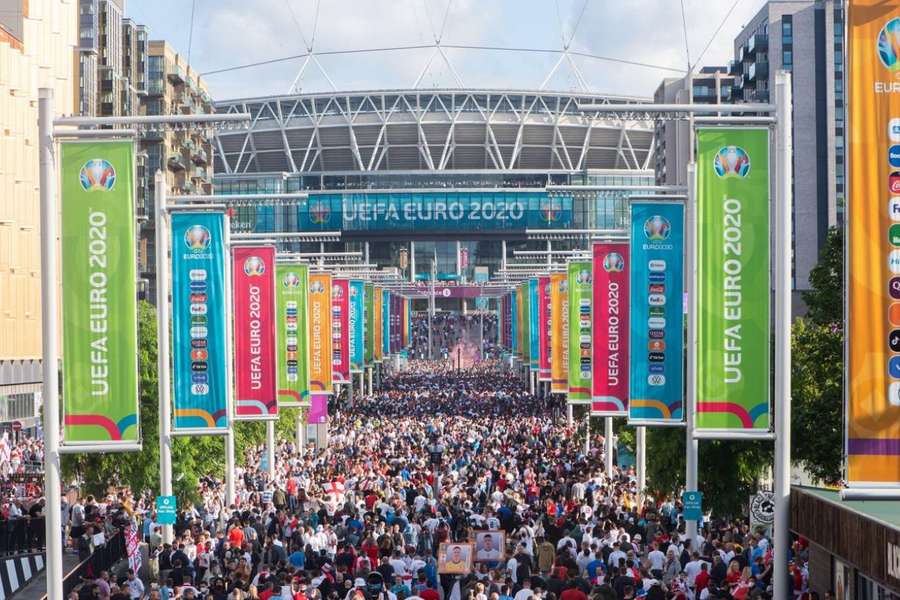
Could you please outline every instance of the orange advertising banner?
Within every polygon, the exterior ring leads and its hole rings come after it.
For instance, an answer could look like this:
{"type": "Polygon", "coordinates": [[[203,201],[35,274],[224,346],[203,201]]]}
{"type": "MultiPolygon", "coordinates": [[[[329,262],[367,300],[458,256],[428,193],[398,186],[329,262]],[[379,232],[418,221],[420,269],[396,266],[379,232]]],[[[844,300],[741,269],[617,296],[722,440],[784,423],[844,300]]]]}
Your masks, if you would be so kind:
{"type": "Polygon", "coordinates": [[[567,352],[567,337],[566,332],[568,319],[567,278],[567,273],[552,273],[550,277],[551,333],[551,393],[559,393],[563,394],[568,392],[568,376],[566,356],[567,352]]]}
{"type": "Polygon", "coordinates": [[[314,395],[322,395],[331,394],[333,390],[332,371],[332,334],[331,275],[326,273],[309,273],[308,309],[309,313],[308,329],[309,333],[309,359],[310,393],[314,395]]]}
{"type": "Polygon", "coordinates": [[[850,0],[848,16],[848,82],[849,98],[848,161],[849,189],[846,214],[848,226],[848,301],[845,337],[847,345],[846,390],[846,479],[850,487],[881,486],[893,487],[900,484],[900,2],[880,0],[850,0]]]}
{"type": "Polygon", "coordinates": [[[374,288],[373,311],[375,316],[374,325],[374,360],[380,363],[383,359],[383,336],[384,334],[381,315],[383,314],[383,297],[382,288],[375,286],[374,288]]]}

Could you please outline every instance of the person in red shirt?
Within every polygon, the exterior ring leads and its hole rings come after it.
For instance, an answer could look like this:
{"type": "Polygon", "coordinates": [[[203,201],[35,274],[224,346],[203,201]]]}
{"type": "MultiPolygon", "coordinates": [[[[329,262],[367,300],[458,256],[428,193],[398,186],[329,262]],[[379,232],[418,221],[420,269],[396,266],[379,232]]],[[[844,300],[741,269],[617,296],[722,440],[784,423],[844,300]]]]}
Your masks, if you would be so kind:
{"type": "Polygon", "coordinates": [[[708,570],[708,565],[705,561],[701,565],[701,571],[697,575],[695,579],[695,591],[697,595],[708,586],[710,579],[711,579],[708,570]]]}
{"type": "Polygon", "coordinates": [[[228,533],[228,539],[232,546],[236,548],[241,548],[243,544],[244,538],[244,534],[243,530],[238,526],[233,526],[228,533]]]}
{"type": "Polygon", "coordinates": [[[570,580],[567,584],[566,589],[560,594],[559,599],[562,600],[587,600],[587,595],[577,587],[574,581],[570,580]]]}

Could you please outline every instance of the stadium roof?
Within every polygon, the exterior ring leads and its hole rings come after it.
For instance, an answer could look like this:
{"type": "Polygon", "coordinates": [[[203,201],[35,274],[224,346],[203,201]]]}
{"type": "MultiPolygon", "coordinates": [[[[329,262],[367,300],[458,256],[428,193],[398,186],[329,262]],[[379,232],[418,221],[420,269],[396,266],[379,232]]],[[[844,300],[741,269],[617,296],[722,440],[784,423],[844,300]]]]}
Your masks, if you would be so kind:
{"type": "Polygon", "coordinates": [[[336,172],[360,171],[547,170],[623,169],[644,170],[651,166],[655,137],[652,123],[624,120],[614,115],[584,114],[578,111],[578,103],[647,103],[646,98],[523,90],[422,90],[418,89],[304,94],[222,101],[215,104],[218,112],[249,112],[253,119],[248,129],[219,131],[216,142],[216,171],[225,174],[336,172]]]}

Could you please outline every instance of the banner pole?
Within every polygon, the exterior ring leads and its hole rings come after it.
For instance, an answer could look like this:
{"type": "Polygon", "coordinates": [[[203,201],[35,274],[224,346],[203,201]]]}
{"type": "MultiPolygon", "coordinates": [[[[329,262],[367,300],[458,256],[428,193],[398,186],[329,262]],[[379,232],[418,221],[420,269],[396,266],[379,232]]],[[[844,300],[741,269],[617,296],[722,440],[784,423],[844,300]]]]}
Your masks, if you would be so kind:
{"type": "Polygon", "coordinates": [[[58,317],[58,306],[57,223],[58,207],[56,201],[54,147],[52,128],[54,106],[53,89],[42,87],[39,91],[39,126],[41,234],[42,336],[42,384],[45,467],[44,488],[46,501],[45,522],[47,599],[52,600],[63,600],[63,554],[61,514],[59,508],[61,502],[60,441],[58,351],[59,328],[58,317]]]}
{"type": "Polygon", "coordinates": [[[297,450],[298,454],[302,457],[304,453],[304,420],[303,409],[298,409],[295,422],[296,432],[295,430],[297,450]]]}
{"type": "Polygon", "coordinates": [[[791,349],[790,345],[791,307],[791,279],[792,167],[792,98],[790,73],[780,70],[775,77],[777,128],[776,136],[777,174],[775,237],[775,430],[776,434],[774,476],[775,500],[774,529],[774,598],[785,598],[789,592],[789,575],[786,562],[790,551],[790,477],[791,411],[791,349]]]}
{"type": "Polygon", "coordinates": [[[270,477],[270,481],[274,481],[276,469],[275,468],[275,421],[269,419],[266,423],[267,447],[267,461],[268,473],[270,477]]]}
{"type": "MultiPolygon", "coordinates": [[[[696,165],[693,158],[693,144],[691,144],[690,161],[687,167],[688,196],[686,204],[686,225],[685,229],[686,247],[686,272],[688,283],[687,331],[686,376],[687,380],[685,404],[686,436],[686,468],[685,487],[687,491],[699,491],[698,471],[699,453],[699,442],[694,436],[695,421],[696,379],[695,367],[696,361],[696,295],[697,289],[696,264],[696,184],[695,179],[696,165]]],[[[686,535],[691,544],[691,550],[697,550],[698,522],[689,519],[686,523],[686,535]]]]}
{"type": "Polygon", "coordinates": [[[234,437],[235,433],[234,382],[233,354],[234,350],[233,333],[233,310],[232,251],[230,233],[230,216],[226,213],[223,218],[224,256],[224,282],[225,296],[224,300],[225,312],[225,336],[226,360],[226,406],[228,422],[225,443],[225,481],[226,503],[230,505],[235,503],[235,458],[234,437]]]}
{"type": "Polygon", "coordinates": [[[646,427],[639,425],[636,429],[636,434],[635,438],[636,444],[636,478],[638,491],[639,505],[639,511],[643,508],[645,495],[646,481],[646,427]]]}
{"type": "Polygon", "coordinates": [[[613,476],[614,455],[613,424],[613,417],[605,417],[604,432],[605,460],[606,474],[610,480],[613,476]]]}
{"type": "Polygon", "coordinates": [[[590,453],[591,445],[590,439],[591,413],[590,408],[588,405],[585,415],[585,423],[586,427],[585,432],[585,453],[586,455],[590,453]]]}
{"type": "MultiPolygon", "coordinates": [[[[169,300],[169,284],[168,235],[167,193],[165,175],[159,169],[155,174],[155,187],[154,191],[157,214],[156,225],[156,234],[157,312],[158,378],[160,474],[160,496],[173,496],[172,471],[172,421],[169,324],[170,317],[169,300]]],[[[173,529],[171,525],[162,525],[162,537],[164,543],[173,543],[173,529]]]]}

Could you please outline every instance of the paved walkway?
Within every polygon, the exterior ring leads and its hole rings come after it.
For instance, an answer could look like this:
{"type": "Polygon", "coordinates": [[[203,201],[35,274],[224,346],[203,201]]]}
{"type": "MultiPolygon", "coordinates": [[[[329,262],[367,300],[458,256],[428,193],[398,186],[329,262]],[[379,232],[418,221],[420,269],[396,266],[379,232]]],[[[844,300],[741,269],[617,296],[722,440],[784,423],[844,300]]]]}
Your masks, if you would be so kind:
{"type": "MultiPolygon", "coordinates": [[[[9,597],[18,600],[42,600],[45,596],[47,591],[46,580],[46,569],[42,573],[23,588],[9,597]]],[[[64,553],[63,558],[63,572],[64,576],[73,570],[78,564],[78,559],[77,554],[71,553],[64,553]]]]}

